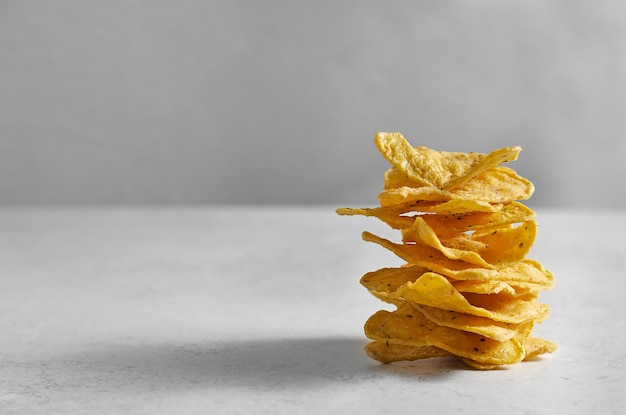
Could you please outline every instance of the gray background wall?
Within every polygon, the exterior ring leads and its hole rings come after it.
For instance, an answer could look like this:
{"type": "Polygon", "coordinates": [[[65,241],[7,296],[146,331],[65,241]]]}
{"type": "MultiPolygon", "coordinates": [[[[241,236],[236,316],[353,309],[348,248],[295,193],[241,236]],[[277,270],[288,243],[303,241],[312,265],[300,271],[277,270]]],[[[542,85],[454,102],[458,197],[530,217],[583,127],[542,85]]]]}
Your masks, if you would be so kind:
{"type": "Polygon", "coordinates": [[[537,206],[579,206],[626,207],[624,158],[626,154],[626,1],[554,1],[510,0],[448,1],[213,1],[199,0],[71,1],[0,0],[0,204],[223,203],[306,203],[373,204],[381,185],[381,172],[388,166],[371,143],[376,131],[401,131],[414,144],[452,151],[489,151],[500,146],[521,145],[524,151],[512,167],[535,182],[537,189],[531,203],[537,206]]]}

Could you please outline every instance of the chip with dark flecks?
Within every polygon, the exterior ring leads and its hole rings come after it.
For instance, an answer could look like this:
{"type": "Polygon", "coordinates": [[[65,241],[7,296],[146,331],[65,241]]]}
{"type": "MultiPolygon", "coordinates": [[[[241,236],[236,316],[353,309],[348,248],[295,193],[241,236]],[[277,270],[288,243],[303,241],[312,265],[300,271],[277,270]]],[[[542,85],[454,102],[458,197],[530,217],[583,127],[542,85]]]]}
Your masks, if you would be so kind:
{"type": "Polygon", "coordinates": [[[411,180],[423,186],[441,189],[450,189],[458,187],[479,174],[498,166],[503,163],[516,160],[521,149],[519,146],[498,149],[488,154],[451,152],[438,151],[423,147],[413,148],[406,140],[401,133],[395,133],[379,132],[375,138],[375,144],[383,156],[393,165],[401,171],[411,180]]]}
{"type": "Polygon", "coordinates": [[[433,346],[457,356],[474,360],[481,363],[502,364],[509,364],[516,363],[524,359],[525,351],[520,341],[514,337],[504,341],[498,341],[473,333],[436,324],[424,317],[422,313],[409,304],[405,303],[392,312],[384,310],[379,311],[369,318],[365,325],[366,336],[372,340],[419,347],[433,346]]]}
{"type": "Polygon", "coordinates": [[[396,307],[395,311],[380,310],[373,315],[365,323],[365,335],[372,340],[365,348],[368,357],[384,363],[440,357],[456,357],[474,369],[489,370],[556,351],[556,343],[532,336],[532,329],[548,317],[550,308],[538,300],[540,292],[554,287],[554,276],[538,262],[527,257],[536,237],[537,225],[534,211],[520,202],[531,197],[534,191],[533,183],[500,164],[517,159],[521,147],[506,147],[487,153],[453,153],[411,146],[401,133],[377,133],[375,145],[392,166],[383,175],[384,188],[378,195],[379,206],[364,208],[341,208],[336,211],[341,215],[359,215],[377,218],[399,232],[398,242],[363,231],[362,240],[375,243],[392,252],[407,263],[401,266],[383,268],[364,274],[359,282],[374,296],[396,307]]]}

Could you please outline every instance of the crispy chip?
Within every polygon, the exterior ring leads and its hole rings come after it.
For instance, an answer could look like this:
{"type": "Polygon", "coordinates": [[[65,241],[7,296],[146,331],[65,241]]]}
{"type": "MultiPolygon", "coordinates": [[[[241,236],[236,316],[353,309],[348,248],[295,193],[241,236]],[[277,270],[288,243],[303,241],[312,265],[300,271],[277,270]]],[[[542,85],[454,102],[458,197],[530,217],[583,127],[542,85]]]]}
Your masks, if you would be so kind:
{"type": "Polygon", "coordinates": [[[336,213],[340,215],[359,215],[375,217],[384,222],[394,229],[404,229],[408,228],[413,224],[414,220],[413,218],[401,215],[407,211],[403,209],[367,208],[337,208],[336,213]]]}
{"type": "Polygon", "coordinates": [[[361,215],[371,217],[375,217],[389,225],[392,229],[409,230],[414,224],[415,216],[420,216],[435,232],[441,238],[456,236],[462,233],[470,232],[494,230],[505,225],[529,221],[535,217],[535,212],[519,202],[513,202],[494,212],[481,212],[473,211],[462,213],[423,214],[420,209],[414,209],[408,205],[401,205],[393,207],[365,208],[337,208],[336,213],[340,215],[361,215]]]}
{"type": "Polygon", "coordinates": [[[420,217],[416,217],[413,226],[411,228],[416,236],[415,240],[419,240],[424,244],[434,248],[444,254],[445,257],[454,260],[459,260],[487,268],[493,268],[481,255],[480,250],[485,250],[487,247],[478,245],[474,247],[475,251],[464,249],[466,246],[460,249],[452,248],[446,246],[442,244],[438,237],[426,222],[420,217]]]}
{"type": "Polygon", "coordinates": [[[383,363],[389,363],[401,361],[411,361],[435,357],[443,357],[454,356],[451,353],[434,346],[414,346],[399,344],[394,344],[384,341],[372,341],[365,346],[366,354],[373,359],[383,363]]]}
{"type": "MultiPolygon", "coordinates": [[[[369,357],[382,363],[390,363],[402,361],[412,361],[429,358],[438,357],[451,357],[456,355],[433,346],[411,346],[400,344],[394,344],[387,342],[373,341],[365,346],[366,353],[369,357]]],[[[463,358],[458,358],[473,369],[482,370],[492,370],[503,366],[499,364],[482,363],[471,359],[463,358]]]]}
{"type": "Polygon", "coordinates": [[[429,320],[440,326],[449,327],[474,333],[499,341],[506,341],[511,339],[526,331],[529,325],[531,328],[534,322],[515,324],[499,322],[487,318],[453,311],[443,310],[438,308],[421,305],[416,305],[416,308],[429,320]]]}
{"type": "MultiPolygon", "coordinates": [[[[391,275],[395,273],[403,274],[414,267],[422,270],[427,269],[443,275],[454,281],[503,281],[515,287],[528,288],[533,291],[546,290],[552,288],[554,281],[553,275],[542,267],[538,262],[530,259],[526,259],[522,261],[508,265],[502,268],[492,270],[480,268],[469,268],[461,270],[454,270],[443,268],[435,269],[432,267],[426,267],[415,264],[406,265],[399,268],[384,268],[367,273],[362,279],[362,283],[366,280],[366,276],[371,280],[379,281],[382,286],[387,284],[386,275],[391,275]]],[[[413,271],[415,275],[420,275],[424,272],[413,271]]]]}
{"type": "Polygon", "coordinates": [[[420,313],[409,306],[403,306],[392,312],[381,310],[371,316],[365,324],[365,333],[368,338],[379,341],[386,341],[390,343],[414,346],[434,346],[450,352],[457,356],[468,358],[479,362],[493,364],[511,364],[521,361],[525,356],[525,351],[520,341],[514,338],[504,342],[496,341],[476,334],[437,325],[429,321],[420,313]]]}
{"type": "MultiPolygon", "coordinates": [[[[367,273],[361,278],[360,282],[371,294],[385,302],[397,305],[405,300],[396,293],[397,289],[409,282],[415,282],[418,278],[430,270],[419,266],[410,265],[397,268],[384,268],[367,273]]],[[[491,279],[473,280],[458,280],[450,279],[450,283],[458,292],[463,294],[467,293],[484,294],[492,294],[503,293],[526,301],[530,298],[536,298],[539,291],[551,288],[551,284],[547,282],[543,284],[539,283],[491,279]]],[[[537,320],[543,320],[544,316],[538,316],[537,320]]],[[[523,279],[525,274],[519,274],[523,279]]],[[[502,274],[497,274],[500,278],[502,274]]]]}
{"type": "Polygon", "coordinates": [[[421,216],[440,238],[446,238],[468,232],[477,232],[494,230],[502,227],[505,225],[526,222],[535,218],[535,212],[521,203],[515,202],[503,206],[499,211],[493,212],[471,212],[463,214],[425,214],[421,216]]]}
{"type": "Polygon", "coordinates": [[[526,200],[530,198],[534,192],[534,185],[527,179],[520,176],[513,170],[507,167],[496,167],[479,175],[457,187],[450,191],[457,197],[455,198],[468,199],[475,198],[479,200],[489,201],[491,203],[506,203],[518,200],[526,200]]]}
{"type": "Polygon", "coordinates": [[[526,258],[520,261],[508,264],[502,267],[498,267],[494,270],[490,270],[479,268],[453,269],[438,266],[426,267],[432,270],[455,280],[489,280],[504,281],[521,289],[527,289],[531,291],[546,290],[551,289],[554,284],[554,275],[549,271],[544,269],[541,264],[534,260],[526,258]]]}
{"type": "Polygon", "coordinates": [[[535,284],[549,288],[553,287],[554,279],[552,273],[545,269],[536,261],[527,258],[511,263],[501,263],[485,268],[476,267],[476,265],[466,262],[451,259],[443,255],[440,251],[420,242],[409,244],[397,244],[366,231],[362,235],[363,240],[381,245],[410,264],[418,265],[455,279],[484,279],[493,278],[505,281],[516,281],[535,284]]]}
{"type": "Polygon", "coordinates": [[[407,242],[419,241],[440,251],[448,258],[461,260],[491,269],[495,264],[516,262],[524,258],[534,243],[536,232],[536,222],[532,219],[518,226],[506,225],[496,229],[477,232],[469,234],[461,234],[457,236],[441,240],[432,228],[428,225],[423,217],[417,216],[409,232],[403,233],[403,239],[407,242]]]}
{"type": "Polygon", "coordinates": [[[460,358],[460,360],[464,362],[466,364],[474,369],[481,370],[494,370],[502,366],[503,365],[478,362],[471,359],[464,358],[460,358]]]}
{"type": "Polygon", "coordinates": [[[486,296],[473,295],[473,302],[468,300],[469,293],[461,294],[448,279],[438,274],[429,271],[425,272],[422,267],[405,267],[403,268],[387,268],[366,274],[362,277],[361,282],[372,294],[390,303],[397,304],[406,301],[450,311],[479,316],[506,323],[517,324],[535,320],[543,320],[550,310],[545,304],[540,304],[529,300],[528,298],[493,294],[486,296]],[[485,298],[492,300],[487,303],[485,298]]]}
{"type": "Polygon", "coordinates": [[[381,207],[400,210],[430,213],[452,214],[457,213],[484,212],[495,212],[501,210],[504,204],[492,204],[488,202],[478,200],[452,199],[445,201],[427,200],[419,199],[412,188],[404,187],[387,192],[385,191],[379,193],[379,201],[381,207]]]}
{"type": "Polygon", "coordinates": [[[367,288],[369,292],[381,300],[398,305],[402,300],[393,295],[398,288],[408,282],[414,282],[423,274],[430,270],[417,266],[408,266],[400,268],[385,268],[372,272],[367,273],[361,278],[360,283],[367,288]]]}
{"type": "MultiPolygon", "coordinates": [[[[465,280],[461,281],[451,282],[456,290],[462,293],[491,294],[505,293],[511,296],[516,296],[518,294],[514,287],[505,281],[491,280],[465,280]]],[[[523,294],[528,294],[528,292],[524,290],[523,294]]]]}
{"type": "Polygon", "coordinates": [[[363,240],[379,244],[413,265],[428,269],[456,280],[480,280],[491,279],[520,284],[521,288],[525,286],[549,289],[554,285],[554,277],[552,273],[542,267],[537,261],[527,258],[517,262],[503,265],[494,269],[477,268],[470,264],[459,261],[450,260],[438,251],[425,245],[421,245],[421,250],[419,245],[396,244],[368,232],[363,232],[363,240]]]}
{"type": "MultiPolygon", "coordinates": [[[[451,353],[433,346],[412,346],[379,341],[373,341],[364,346],[367,356],[382,363],[390,363],[404,361],[412,361],[430,358],[441,357],[458,357],[451,353]]],[[[479,370],[493,370],[503,366],[501,364],[483,363],[471,359],[459,357],[459,359],[472,368],[479,370]]],[[[528,354],[523,360],[529,360],[528,354]]]]}
{"type": "Polygon", "coordinates": [[[443,189],[451,189],[461,185],[473,177],[505,162],[516,160],[521,148],[517,147],[504,148],[496,150],[488,154],[472,153],[455,153],[431,150],[425,147],[413,148],[400,133],[391,133],[381,132],[376,135],[375,144],[383,156],[394,166],[406,174],[409,179],[422,185],[443,189]]]}
{"type": "Polygon", "coordinates": [[[551,353],[557,350],[558,346],[557,344],[547,340],[539,338],[531,337],[527,337],[523,343],[526,352],[526,356],[524,360],[528,360],[536,357],[542,354],[551,353]]]}
{"type": "Polygon", "coordinates": [[[556,350],[556,343],[530,336],[534,326],[549,316],[549,306],[538,302],[539,293],[554,286],[554,276],[536,261],[526,257],[535,240],[537,229],[534,211],[517,201],[529,199],[534,191],[533,183],[500,164],[517,159],[521,147],[500,148],[488,154],[447,152],[411,146],[401,133],[383,133],[376,134],[375,143],[380,152],[393,166],[384,173],[384,189],[378,194],[379,208],[337,208],[338,215],[360,215],[374,217],[400,232],[402,243],[396,243],[368,232],[361,234],[365,241],[376,243],[407,262],[403,266],[376,270],[363,275],[360,282],[374,296],[397,307],[396,311],[381,310],[370,317],[365,324],[365,335],[372,340],[365,348],[368,357],[385,363],[407,360],[454,356],[476,370],[491,370],[556,350]]]}
{"type": "Polygon", "coordinates": [[[378,197],[382,207],[393,206],[400,204],[405,204],[409,202],[418,202],[422,203],[427,202],[446,202],[455,199],[462,199],[447,191],[431,187],[421,187],[417,188],[405,186],[381,191],[378,197]]]}
{"type": "Polygon", "coordinates": [[[392,298],[401,299],[423,305],[487,318],[504,323],[518,324],[543,318],[548,314],[549,309],[547,305],[515,297],[493,294],[480,296],[476,294],[460,294],[444,276],[431,272],[423,273],[415,282],[408,282],[400,287],[394,292],[389,294],[392,298]]]}
{"type": "Polygon", "coordinates": [[[389,169],[384,175],[385,189],[378,195],[382,205],[392,205],[413,200],[430,201],[442,201],[458,199],[480,201],[495,204],[502,203],[506,204],[518,200],[525,200],[530,198],[534,192],[534,185],[528,180],[518,175],[514,170],[504,167],[497,167],[480,174],[455,189],[447,190],[417,185],[409,180],[402,180],[403,174],[396,169],[389,169]]]}
{"type": "Polygon", "coordinates": [[[537,298],[539,292],[547,288],[537,284],[522,282],[493,280],[464,280],[460,281],[452,280],[452,285],[460,292],[466,294],[481,294],[485,295],[492,294],[505,294],[511,296],[528,299],[531,298],[537,298]]]}
{"type": "MultiPolygon", "coordinates": [[[[469,268],[475,268],[476,264],[453,259],[447,257],[439,250],[420,242],[409,244],[397,244],[385,239],[365,231],[362,235],[363,240],[376,243],[386,248],[408,263],[413,264],[420,265],[434,270],[438,268],[450,270],[451,272],[465,270],[469,268]]],[[[488,264],[486,270],[495,269],[488,264]]]]}
{"type": "Polygon", "coordinates": [[[379,193],[378,198],[381,207],[385,208],[404,209],[408,211],[412,210],[420,212],[430,212],[442,205],[450,206],[450,201],[455,201],[456,204],[461,206],[452,206],[458,210],[463,208],[465,212],[476,211],[480,210],[485,211],[493,211],[499,209],[493,207],[489,202],[468,200],[454,198],[451,193],[428,187],[414,188],[406,186],[388,190],[384,190],[379,193]]]}

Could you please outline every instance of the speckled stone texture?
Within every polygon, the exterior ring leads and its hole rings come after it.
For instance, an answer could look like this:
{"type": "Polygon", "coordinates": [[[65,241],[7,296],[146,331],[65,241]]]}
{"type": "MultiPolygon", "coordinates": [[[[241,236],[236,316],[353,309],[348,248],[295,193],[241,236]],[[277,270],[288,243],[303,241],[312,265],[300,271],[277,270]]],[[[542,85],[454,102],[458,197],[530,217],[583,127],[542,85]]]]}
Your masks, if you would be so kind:
{"type": "Polygon", "coordinates": [[[362,414],[404,412],[494,414],[561,413],[624,413],[626,322],[622,316],[626,249],[621,239],[626,232],[626,211],[538,210],[539,236],[529,256],[542,262],[557,278],[556,287],[539,298],[552,307],[551,316],[534,330],[539,335],[557,342],[561,348],[552,355],[491,372],[473,371],[451,357],[382,366],[364,356],[363,322],[382,304],[357,283],[364,272],[401,262],[389,253],[359,239],[362,229],[385,234],[386,228],[372,219],[336,217],[333,206],[301,207],[224,206],[200,208],[3,209],[0,214],[0,414],[14,414],[329,413],[340,409],[362,414]]]}

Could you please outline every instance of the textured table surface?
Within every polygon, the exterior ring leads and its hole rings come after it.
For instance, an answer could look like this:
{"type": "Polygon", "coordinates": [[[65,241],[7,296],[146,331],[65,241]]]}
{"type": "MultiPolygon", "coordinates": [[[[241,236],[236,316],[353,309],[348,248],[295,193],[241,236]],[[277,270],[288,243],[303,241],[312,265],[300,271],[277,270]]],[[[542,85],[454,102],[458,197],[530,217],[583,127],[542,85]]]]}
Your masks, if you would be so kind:
{"type": "Polygon", "coordinates": [[[539,298],[551,307],[551,316],[533,332],[560,345],[555,354],[495,371],[474,371],[451,357],[382,366],[363,355],[363,323],[376,310],[387,307],[357,283],[363,273],[402,262],[380,247],[360,240],[362,229],[395,238],[395,234],[372,218],[335,216],[333,207],[221,207],[197,208],[0,209],[0,414],[222,413],[324,413],[339,408],[365,414],[403,412],[492,414],[555,413],[625,413],[626,401],[626,325],[624,315],[626,284],[626,211],[538,210],[539,234],[529,257],[541,261],[557,278],[556,287],[539,298]]]}

